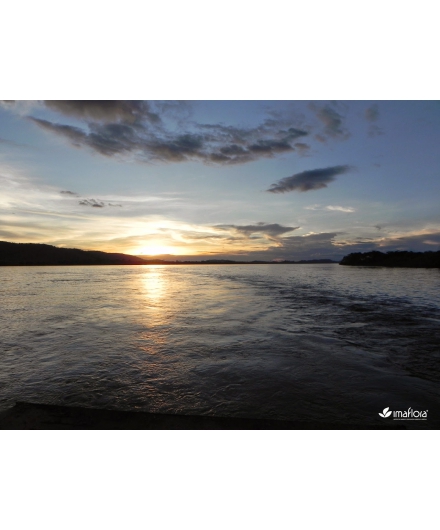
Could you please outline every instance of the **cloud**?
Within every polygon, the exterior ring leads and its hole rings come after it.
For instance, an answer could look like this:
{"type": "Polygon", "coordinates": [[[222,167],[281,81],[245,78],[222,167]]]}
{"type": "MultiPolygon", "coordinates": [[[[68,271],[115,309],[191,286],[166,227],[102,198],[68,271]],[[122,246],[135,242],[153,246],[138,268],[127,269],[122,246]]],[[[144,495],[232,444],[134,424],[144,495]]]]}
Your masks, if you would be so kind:
{"type": "Polygon", "coordinates": [[[295,143],[294,145],[298,152],[301,156],[307,156],[310,150],[310,146],[302,142],[297,142],[299,143],[295,143]]]}
{"type": "Polygon", "coordinates": [[[373,250],[379,250],[383,252],[399,250],[417,251],[440,250],[440,231],[423,231],[423,233],[407,235],[403,235],[377,239],[343,240],[344,234],[337,232],[310,234],[302,236],[289,236],[281,238],[279,246],[268,248],[265,252],[252,253],[252,259],[268,259],[279,258],[296,260],[303,259],[317,259],[328,258],[338,260],[351,252],[367,252],[373,250]]]}
{"type": "Polygon", "coordinates": [[[379,110],[377,104],[375,104],[370,107],[368,107],[365,111],[365,116],[366,120],[370,122],[374,122],[378,120],[379,116],[379,110]]]}
{"type": "Polygon", "coordinates": [[[101,201],[98,201],[94,199],[86,199],[79,201],[79,204],[84,206],[88,206],[97,208],[101,208],[105,207],[105,203],[101,201]]]}
{"type": "Polygon", "coordinates": [[[305,207],[304,208],[304,209],[311,210],[320,210],[335,211],[339,211],[348,213],[352,213],[356,211],[353,207],[348,207],[328,205],[329,206],[322,206],[318,204],[314,204],[316,205],[312,205],[305,207]]]}
{"type": "MultiPolygon", "coordinates": [[[[383,129],[378,126],[374,124],[371,124],[368,129],[368,135],[372,138],[379,136],[383,134],[383,129]]],[[[376,166],[379,167],[380,167],[380,165],[376,166]]]]}
{"type": "Polygon", "coordinates": [[[354,252],[366,252],[374,250],[378,250],[382,252],[397,251],[403,250],[416,252],[433,251],[440,250],[440,231],[422,230],[420,233],[412,234],[395,235],[387,237],[383,237],[378,239],[364,238],[360,238],[354,241],[350,240],[346,241],[341,241],[337,244],[344,255],[354,252]]]}
{"type": "Polygon", "coordinates": [[[418,234],[404,235],[396,237],[390,237],[381,239],[377,245],[378,249],[382,251],[405,250],[421,251],[434,250],[440,250],[440,231],[431,232],[427,231],[423,231],[422,233],[418,234]]]}
{"type": "Polygon", "coordinates": [[[296,151],[302,156],[308,149],[308,145],[302,142],[295,144],[296,140],[308,136],[309,132],[296,126],[285,118],[268,118],[255,127],[237,127],[220,124],[206,124],[190,121],[179,105],[175,106],[157,102],[123,101],[51,101],[45,103],[47,107],[64,115],[75,117],[82,122],[80,126],[55,122],[31,116],[27,117],[37,126],[56,135],[63,137],[76,147],[86,147],[105,156],[125,156],[130,155],[141,161],[182,162],[192,160],[198,160],[207,164],[241,164],[264,158],[271,158],[282,154],[296,151]]]}
{"type": "MultiPolygon", "coordinates": [[[[104,201],[92,199],[81,199],[78,204],[84,206],[88,206],[96,208],[102,208],[106,206],[115,207],[122,207],[122,204],[118,204],[110,203],[111,202],[105,203],[104,201]]],[[[77,194],[72,194],[75,195],[77,194]]]]}
{"type": "Polygon", "coordinates": [[[61,192],[60,190],[60,194],[68,195],[73,196],[78,196],[78,194],[74,192],[66,190],[62,190],[61,192]]]}
{"type": "Polygon", "coordinates": [[[368,134],[370,137],[374,137],[383,134],[383,130],[374,122],[377,122],[379,118],[379,109],[377,104],[375,104],[365,110],[365,118],[369,123],[368,134]]]}
{"type": "Polygon", "coordinates": [[[108,122],[125,122],[132,123],[145,119],[153,123],[157,123],[161,121],[159,115],[151,110],[149,103],[145,101],[89,100],[49,101],[47,100],[43,102],[48,108],[66,115],[86,120],[108,122]]]}
{"type": "Polygon", "coordinates": [[[334,211],[339,211],[348,213],[352,213],[355,212],[355,209],[351,207],[333,206],[330,205],[325,207],[325,210],[334,211]]]}
{"type": "Polygon", "coordinates": [[[309,234],[302,236],[290,236],[278,237],[297,227],[283,227],[278,224],[262,223],[257,223],[253,225],[220,225],[208,227],[196,226],[186,229],[182,229],[177,225],[168,229],[155,236],[149,235],[128,238],[124,243],[127,249],[140,246],[150,241],[153,237],[157,237],[162,244],[180,248],[177,259],[186,259],[197,260],[210,258],[245,260],[243,261],[261,260],[270,261],[276,259],[287,259],[298,260],[302,259],[329,258],[339,259],[342,255],[339,247],[335,245],[336,232],[331,233],[309,234]],[[267,229],[261,238],[253,238],[252,235],[263,229],[267,229]],[[272,236],[266,233],[271,232],[272,236]]]}
{"type": "Polygon", "coordinates": [[[3,144],[9,147],[29,147],[24,144],[18,143],[11,140],[5,139],[0,137],[0,144],[3,144]]]}
{"type": "Polygon", "coordinates": [[[46,120],[32,117],[29,117],[29,119],[40,127],[54,133],[63,135],[67,137],[75,146],[80,146],[82,142],[84,142],[86,135],[80,128],[68,125],[55,124],[46,120]]]}
{"type": "Polygon", "coordinates": [[[223,230],[227,230],[232,229],[237,232],[244,235],[249,237],[253,234],[259,234],[257,233],[268,235],[266,236],[276,237],[289,232],[299,229],[301,227],[289,227],[280,225],[276,223],[271,224],[263,222],[259,222],[254,225],[216,225],[215,228],[219,228],[223,230]]]}
{"type": "Polygon", "coordinates": [[[291,191],[296,191],[303,192],[325,188],[328,184],[336,179],[336,176],[346,173],[352,168],[346,164],[342,166],[337,166],[311,170],[307,170],[282,179],[276,183],[272,184],[270,188],[266,191],[273,193],[285,193],[291,191]]]}
{"type": "Polygon", "coordinates": [[[274,241],[266,242],[258,248],[250,248],[242,244],[238,247],[241,250],[235,250],[229,246],[228,251],[216,252],[216,258],[221,259],[238,259],[246,261],[259,260],[269,261],[274,260],[285,260],[320,259],[326,258],[339,260],[342,256],[340,248],[335,243],[335,238],[340,234],[336,232],[329,233],[309,234],[301,236],[289,236],[278,238],[274,241]]]}
{"type": "Polygon", "coordinates": [[[347,139],[350,135],[344,124],[344,116],[335,109],[335,105],[329,104],[321,107],[312,102],[309,107],[324,126],[322,134],[319,134],[315,136],[319,141],[324,142],[329,138],[343,140],[347,139]]]}

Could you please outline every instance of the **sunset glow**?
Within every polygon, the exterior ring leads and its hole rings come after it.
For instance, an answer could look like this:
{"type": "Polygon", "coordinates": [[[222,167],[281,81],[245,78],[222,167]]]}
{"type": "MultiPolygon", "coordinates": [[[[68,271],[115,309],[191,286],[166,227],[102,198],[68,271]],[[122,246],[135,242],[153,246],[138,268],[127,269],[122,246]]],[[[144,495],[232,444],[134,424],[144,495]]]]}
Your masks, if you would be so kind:
{"type": "Polygon", "coordinates": [[[166,246],[154,245],[149,246],[145,246],[140,248],[135,254],[138,255],[156,256],[159,255],[178,254],[176,247],[166,246]]]}
{"type": "Polygon", "coordinates": [[[339,261],[347,253],[374,250],[437,250],[440,246],[440,219],[438,210],[440,154],[437,147],[440,127],[440,108],[435,101],[101,101],[29,101],[25,103],[7,101],[0,104],[0,240],[46,244],[80,249],[184,259],[294,260],[327,258],[339,261]]]}

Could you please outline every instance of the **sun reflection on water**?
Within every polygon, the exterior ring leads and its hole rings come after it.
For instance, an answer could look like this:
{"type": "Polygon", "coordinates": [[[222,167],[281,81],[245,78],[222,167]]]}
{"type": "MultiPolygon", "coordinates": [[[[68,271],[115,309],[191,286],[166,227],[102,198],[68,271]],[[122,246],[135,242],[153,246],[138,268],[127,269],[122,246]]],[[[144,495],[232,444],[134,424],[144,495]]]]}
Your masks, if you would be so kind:
{"type": "Polygon", "coordinates": [[[163,272],[163,266],[159,265],[152,265],[145,269],[145,274],[143,274],[141,279],[142,283],[143,292],[147,299],[151,302],[156,303],[162,301],[166,293],[167,282],[165,276],[163,272]]]}
{"type": "Polygon", "coordinates": [[[141,296],[139,322],[143,328],[142,333],[138,336],[137,346],[146,353],[155,354],[166,342],[167,335],[169,331],[169,302],[170,278],[163,266],[146,266],[138,278],[138,291],[141,296]]]}

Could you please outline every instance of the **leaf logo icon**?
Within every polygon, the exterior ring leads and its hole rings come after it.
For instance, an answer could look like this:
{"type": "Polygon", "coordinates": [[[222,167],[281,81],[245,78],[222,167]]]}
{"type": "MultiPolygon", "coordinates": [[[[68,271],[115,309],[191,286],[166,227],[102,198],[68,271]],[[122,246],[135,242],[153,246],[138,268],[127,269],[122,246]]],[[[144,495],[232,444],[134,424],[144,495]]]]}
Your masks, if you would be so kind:
{"type": "Polygon", "coordinates": [[[389,417],[392,413],[392,411],[389,411],[389,407],[386,407],[383,411],[383,413],[379,413],[380,416],[384,418],[389,417]]]}

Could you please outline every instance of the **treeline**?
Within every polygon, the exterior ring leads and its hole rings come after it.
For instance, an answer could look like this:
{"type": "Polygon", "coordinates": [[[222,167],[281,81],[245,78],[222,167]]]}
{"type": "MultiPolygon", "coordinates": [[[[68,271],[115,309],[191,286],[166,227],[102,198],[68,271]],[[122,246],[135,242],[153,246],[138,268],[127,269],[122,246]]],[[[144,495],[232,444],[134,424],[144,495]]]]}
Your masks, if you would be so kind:
{"type": "Polygon", "coordinates": [[[314,264],[337,263],[329,259],[292,261],[285,260],[281,261],[238,261],[219,259],[213,259],[198,261],[170,261],[158,259],[143,259],[139,257],[120,253],[109,253],[98,251],[89,251],[67,248],[61,248],[45,244],[23,243],[13,243],[0,241],[0,266],[64,265],[203,265],[236,264],[314,264]]]}
{"type": "Polygon", "coordinates": [[[341,265],[358,266],[372,266],[395,267],[426,268],[435,268],[440,267],[440,251],[413,252],[411,251],[391,251],[384,253],[377,251],[362,253],[352,253],[344,257],[340,263],[341,265]]]}
{"type": "Polygon", "coordinates": [[[77,249],[61,248],[44,244],[20,243],[13,243],[0,241],[0,266],[13,265],[20,265],[24,266],[37,265],[137,265],[146,264],[146,261],[137,257],[124,254],[114,253],[108,253],[97,251],[86,251],[77,249]]]}

